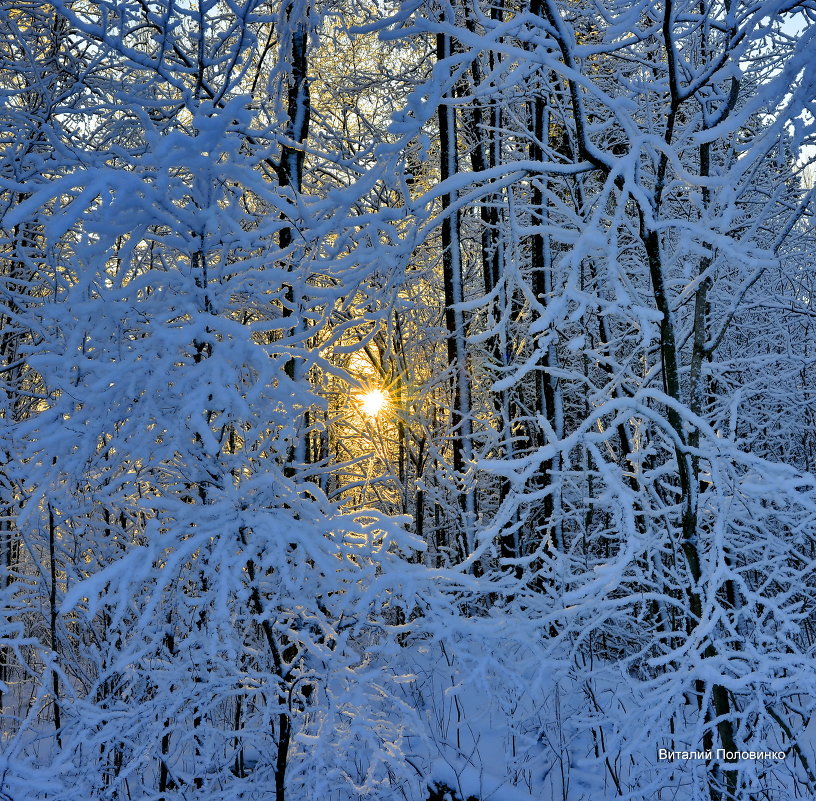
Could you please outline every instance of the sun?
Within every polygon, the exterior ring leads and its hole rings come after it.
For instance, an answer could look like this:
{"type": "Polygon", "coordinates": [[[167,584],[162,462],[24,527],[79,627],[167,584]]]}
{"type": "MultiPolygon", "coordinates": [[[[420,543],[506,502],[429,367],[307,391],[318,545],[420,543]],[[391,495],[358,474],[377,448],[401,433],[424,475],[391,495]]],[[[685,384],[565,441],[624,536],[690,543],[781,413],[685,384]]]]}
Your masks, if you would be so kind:
{"type": "Polygon", "coordinates": [[[370,417],[375,417],[388,405],[389,401],[387,394],[382,389],[374,389],[363,393],[360,397],[363,412],[370,417]]]}

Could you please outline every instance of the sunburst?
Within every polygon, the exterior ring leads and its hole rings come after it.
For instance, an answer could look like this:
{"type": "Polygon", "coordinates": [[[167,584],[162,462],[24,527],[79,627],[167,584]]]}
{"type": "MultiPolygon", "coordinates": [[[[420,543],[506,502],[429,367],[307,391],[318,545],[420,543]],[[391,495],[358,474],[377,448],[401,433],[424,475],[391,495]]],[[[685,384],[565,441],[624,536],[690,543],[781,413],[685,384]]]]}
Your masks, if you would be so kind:
{"type": "Polygon", "coordinates": [[[381,389],[372,389],[367,391],[359,396],[363,412],[370,417],[374,418],[389,405],[389,399],[387,393],[381,389]]]}

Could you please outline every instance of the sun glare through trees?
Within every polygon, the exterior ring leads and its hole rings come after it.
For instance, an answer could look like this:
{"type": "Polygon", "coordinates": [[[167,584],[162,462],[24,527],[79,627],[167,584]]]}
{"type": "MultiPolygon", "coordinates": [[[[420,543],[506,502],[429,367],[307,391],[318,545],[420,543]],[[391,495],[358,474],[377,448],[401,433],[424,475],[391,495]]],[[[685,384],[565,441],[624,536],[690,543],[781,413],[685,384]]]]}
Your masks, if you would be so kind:
{"type": "Polygon", "coordinates": [[[816,0],[0,0],[0,801],[784,801],[816,798],[816,331],[810,300],[816,291],[816,0]]]}
{"type": "Polygon", "coordinates": [[[365,414],[371,417],[377,417],[381,412],[385,410],[389,403],[388,397],[382,389],[371,389],[360,395],[361,406],[365,414]]]}

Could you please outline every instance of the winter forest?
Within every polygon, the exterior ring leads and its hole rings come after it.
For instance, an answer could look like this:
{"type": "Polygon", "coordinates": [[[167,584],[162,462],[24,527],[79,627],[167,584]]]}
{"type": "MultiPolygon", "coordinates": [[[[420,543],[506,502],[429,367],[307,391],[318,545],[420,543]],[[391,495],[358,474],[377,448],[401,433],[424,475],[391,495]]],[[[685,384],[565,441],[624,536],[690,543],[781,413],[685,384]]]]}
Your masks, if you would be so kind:
{"type": "Polygon", "coordinates": [[[816,308],[816,0],[0,0],[0,801],[783,801],[816,798],[816,308]]]}

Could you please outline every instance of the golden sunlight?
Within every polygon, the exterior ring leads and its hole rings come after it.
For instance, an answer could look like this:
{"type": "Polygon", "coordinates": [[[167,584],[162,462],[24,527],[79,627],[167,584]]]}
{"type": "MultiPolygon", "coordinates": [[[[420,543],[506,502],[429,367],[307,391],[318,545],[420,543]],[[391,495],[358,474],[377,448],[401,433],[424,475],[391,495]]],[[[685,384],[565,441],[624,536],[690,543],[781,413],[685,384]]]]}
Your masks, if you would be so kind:
{"type": "Polygon", "coordinates": [[[389,401],[387,394],[382,389],[374,389],[363,393],[360,397],[363,412],[371,417],[375,417],[388,405],[389,401]]]}

